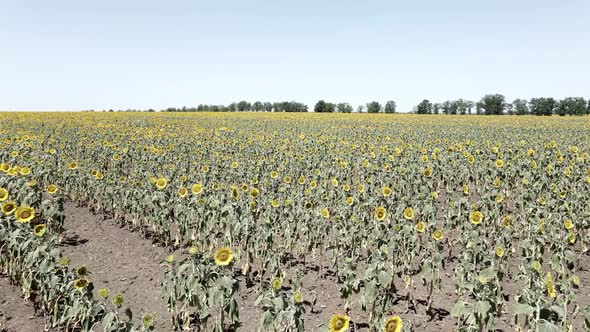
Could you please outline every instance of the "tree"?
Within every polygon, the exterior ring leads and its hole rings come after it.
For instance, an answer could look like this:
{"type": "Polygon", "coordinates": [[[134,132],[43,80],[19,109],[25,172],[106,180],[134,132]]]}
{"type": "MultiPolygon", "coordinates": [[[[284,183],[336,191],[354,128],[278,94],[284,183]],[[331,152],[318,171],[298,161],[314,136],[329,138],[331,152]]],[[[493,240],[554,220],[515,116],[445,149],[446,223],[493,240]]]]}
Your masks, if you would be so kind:
{"type": "Polygon", "coordinates": [[[509,103],[506,103],[506,108],[505,106],[508,115],[513,115],[514,113],[514,109],[513,104],[509,103]]]}
{"type": "Polygon", "coordinates": [[[485,115],[502,115],[504,110],[506,106],[505,97],[500,94],[487,94],[482,98],[478,104],[485,115]]]}
{"type": "Polygon", "coordinates": [[[252,104],[252,111],[257,112],[262,112],[263,110],[263,104],[259,101],[257,101],[252,104]]]}
{"type": "Polygon", "coordinates": [[[336,108],[336,105],[333,103],[328,103],[330,102],[326,103],[325,104],[325,112],[330,113],[331,113],[335,112],[336,108]]]}
{"type": "Polygon", "coordinates": [[[475,103],[472,101],[469,100],[465,101],[465,106],[467,110],[468,114],[472,115],[472,110],[475,106],[475,103]]]}
{"type": "Polygon", "coordinates": [[[443,102],[441,107],[442,109],[442,113],[445,114],[450,114],[451,104],[451,102],[447,100],[448,101],[443,102]]]}
{"type": "Polygon", "coordinates": [[[518,98],[513,101],[512,106],[513,104],[514,113],[517,115],[525,115],[529,113],[528,104],[527,100],[518,98]]]}
{"type": "Polygon", "coordinates": [[[314,112],[319,113],[324,113],[326,109],[326,104],[324,100],[319,100],[316,104],[314,108],[314,112]]]}
{"type": "Polygon", "coordinates": [[[441,107],[442,107],[440,103],[437,103],[433,104],[432,110],[433,114],[439,114],[441,107]]]}
{"type": "MultiPolygon", "coordinates": [[[[365,109],[365,108],[363,105],[359,105],[356,110],[356,112],[361,113],[363,113],[365,109]]],[[[589,106],[590,108],[590,105],[589,106]]]]}
{"type": "Polygon", "coordinates": [[[416,113],[419,114],[431,114],[433,105],[432,104],[429,100],[425,99],[416,107],[416,113]]]}
{"type": "Polygon", "coordinates": [[[338,103],[337,108],[336,106],[337,112],[342,113],[351,113],[353,110],[352,106],[350,104],[346,103],[338,103]]]}
{"type": "Polygon", "coordinates": [[[263,111],[266,112],[272,112],[273,108],[273,107],[272,103],[268,102],[264,102],[262,106],[263,106],[263,111]]]}
{"type": "Polygon", "coordinates": [[[370,113],[378,113],[381,111],[381,107],[382,108],[380,103],[375,101],[373,101],[367,104],[367,112],[370,113]]]}
{"type": "Polygon", "coordinates": [[[556,113],[561,116],[568,115],[584,115],[586,112],[586,106],[587,104],[585,99],[581,97],[567,97],[559,102],[556,113]]]}
{"type": "Polygon", "coordinates": [[[557,101],[553,98],[549,97],[549,98],[542,97],[540,98],[532,98],[529,103],[531,114],[539,116],[548,116],[552,115],[558,105],[557,101]]]}
{"type": "Polygon", "coordinates": [[[239,112],[245,112],[250,111],[251,108],[251,104],[249,102],[245,101],[241,101],[237,103],[236,110],[239,112]]]}
{"type": "Polygon", "coordinates": [[[236,105],[236,103],[230,103],[232,104],[228,105],[228,107],[227,107],[229,112],[235,112],[237,108],[236,105]]]}
{"type": "Polygon", "coordinates": [[[391,100],[392,101],[387,101],[384,108],[384,112],[387,113],[395,113],[396,111],[396,105],[395,101],[391,100]]]}

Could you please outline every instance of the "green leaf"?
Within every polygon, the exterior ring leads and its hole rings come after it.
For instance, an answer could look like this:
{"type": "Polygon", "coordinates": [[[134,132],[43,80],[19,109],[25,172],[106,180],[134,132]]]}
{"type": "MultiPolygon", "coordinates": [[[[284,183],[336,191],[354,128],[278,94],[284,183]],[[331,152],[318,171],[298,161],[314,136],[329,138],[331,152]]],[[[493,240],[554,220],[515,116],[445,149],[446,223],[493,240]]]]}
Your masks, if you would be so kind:
{"type": "Polygon", "coordinates": [[[453,317],[462,317],[467,314],[469,313],[468,307],[467,307],[466,303],[462,301],[458,301],[453,307],[450,312],[453,317]]]}
{"type": "Polygon", "coordinates": [[[519,314],[525,315],[529,315],[533,314],[536,310],[535,307],[529,305],[524,303],[517,303],[517,304],[513,306],[513,313],[516,315],[521,315],[519,314]]]}

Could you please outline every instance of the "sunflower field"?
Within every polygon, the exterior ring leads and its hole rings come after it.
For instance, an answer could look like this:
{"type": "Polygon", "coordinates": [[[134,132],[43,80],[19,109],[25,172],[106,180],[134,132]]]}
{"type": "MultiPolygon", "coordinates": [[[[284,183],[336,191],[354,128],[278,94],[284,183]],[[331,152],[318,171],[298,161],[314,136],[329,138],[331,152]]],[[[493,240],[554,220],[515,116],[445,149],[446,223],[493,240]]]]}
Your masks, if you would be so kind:
{"type": "Polygon", "coordinates": [[[222,331],[244,330],[239,295],[254,292],[255,300],[245,305],[256,309],[256,331],[412,331],[435,330],[484,331],[499,329],[525,331],[577,331],[590,328],[590,233],[590,121],[588,117],[439,116],[359,114],[143,113],[0,113],[0,274],[7,276],[46,319],[48,327],[57,330],[93,330],[118,331],[153,330],[152,317],[145,316],[141,325],[131,323],[131,313],[121,309],[122,299],[92,280],[92,275],[82,267],[70,267],[60,250],[64,229],[63,202],[71,202],[116,219],[122,225],[174,251],[162,260],[164,279],[161,290],[175,330],[222,331]],[[332,290],[329,299],[318,292],[320,288],[332,290]],[[325,308],[318,305],[327,301],[339,304],[325,308]],[[323,322],[313,318],[321,313],[323,322]]]}

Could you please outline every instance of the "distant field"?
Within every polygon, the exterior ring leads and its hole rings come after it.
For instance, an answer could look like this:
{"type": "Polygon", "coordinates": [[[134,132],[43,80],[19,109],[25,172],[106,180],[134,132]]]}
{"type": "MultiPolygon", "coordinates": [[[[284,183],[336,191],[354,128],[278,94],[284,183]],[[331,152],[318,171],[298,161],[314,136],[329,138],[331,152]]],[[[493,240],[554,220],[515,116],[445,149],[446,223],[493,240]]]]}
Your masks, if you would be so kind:
{"type": "Polygon", "coordinates": [[[515,331],[579,331],[590,328],[590,232],[590,117],[476,116],[357,114],[218,113],[0,113],[0,299],[9,298],[16,304],[0,303],[0,330],[85,330],[310,331],[515,331]],[[46,319],[29,320],[32,311],[46,319]]]}

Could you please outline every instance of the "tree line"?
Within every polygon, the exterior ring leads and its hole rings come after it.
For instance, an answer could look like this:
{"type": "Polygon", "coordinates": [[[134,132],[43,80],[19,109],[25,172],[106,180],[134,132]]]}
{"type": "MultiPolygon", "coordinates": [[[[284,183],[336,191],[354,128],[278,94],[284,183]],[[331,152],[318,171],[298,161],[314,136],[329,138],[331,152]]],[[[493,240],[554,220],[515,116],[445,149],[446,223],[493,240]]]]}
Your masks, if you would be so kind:
{"type": "MultiPolygon", "coordinates": [[[[413,108],[412,113],[419,114],[453,114],[500,115],[504,114],[515,115],[537,115],[541,116],[558,115],[590,115],[590,101],[582,97],[568,97],[561,100],[557,100],[551,97],[541,97],[528,100],[519,98],[509,103],[502,94],[487,94],[477,102],[461,99],[433,103],[426,98],[413,108]]],[[[171,107],[161,110],[163,112],[309,112],[307,104],[294,101],[272,102],[264,102],[258,101],[251,103],[244,100],[226,105],[213,105],[201,104],[195,107],[183,107],[179,108],[171,107]]],[[[363,113],[396,113],[397,105],[395,101],[389,100],[383,105],[375,100],[355,108],[350,104],[345,102],[335,103],[318,100],[313,109],[314,113],[350,113],[354,112],[363,113]]],[[[130,112],[155,112],[155,109],[142,110],[134,109],[119,110],[117,111],[130,112]]]]}
{"type": "Polygon", "coordinates": [[[481,98],[481,100],[475,103],[472,101],[460,99],[446,101],[442,103],[433,103],[426,99],[413,108],[413,113],[420,114],[473,114],[473,112],[478,115],[500,115],[504,114],[515,115],[534,115],[543,116],[558,115],[562,116],[567,115],[586,115],[590,114],[590,100],[586,101],[583,97],[568,97],[561,100],[557,100],[551,97],[545,97],[533,98],[529,100],[517,98],[511,103],[507,102],[505,97],[500,94],[488,94],[481,98]]]}

